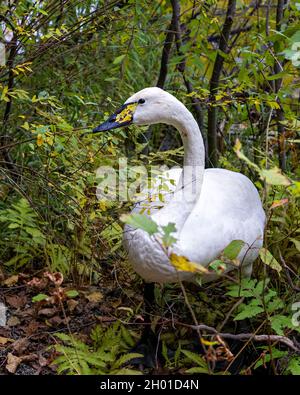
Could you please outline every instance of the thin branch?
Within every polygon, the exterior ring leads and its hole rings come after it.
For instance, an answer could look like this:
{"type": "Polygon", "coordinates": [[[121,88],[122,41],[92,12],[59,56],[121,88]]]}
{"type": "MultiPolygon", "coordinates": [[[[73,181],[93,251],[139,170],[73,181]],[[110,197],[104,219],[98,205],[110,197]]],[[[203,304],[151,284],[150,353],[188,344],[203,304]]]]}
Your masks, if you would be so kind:
{"type": "MultiPolygon", "coordinates": [[[[286,171],[286,149],[285,132],[285,128],[282,123],[285,118],[281,103],[279,97],[277,100],[280,108],[276,109],[277,126],[278,136],[278,156],[280,168],[284,171],[286,171]]],[[[284,8],[285,0],[278,0],[277,4],[276,15],[276,30],[279,31],[281,30],[281,26],[284,13],[284,8]]],[[[274,74],[279,74],[282,70],[282,66],[281,62],[276,59],[274,61],[274,74]]],[[[282,84],[282,80],[283,79],[279,78],[275,80],[275,92],[277,95],[280,90],[282,84]]]]}
{"type": "Polygon", "coordinates": [[[225,339],[244,340],[248,340],[260,342],[271,342],[269,341],[278,342],[284,344],[290,348],[294,351],[300,354],[300,347],[287,337],[279,335],[255,335],[252,333],[233,334],[229,333],[219,333],[215,328],[208,326],[204,324],[196,325],[190,325],[179,323],[178,324],[189,327],[197,331],[204,330],[225,339]]]}
{"type": "Polygon", "coordinates": [[[300,292],[300,288],[294,285],[294,284],[291,277],[290,272],[291,269],[289,268],[284,259],[282,256],[280,249],[279,250],[279,254],[281,262],[283,266],[284,267],[288,282],[292,289],[296,291],[296,292],[300,292]]]}
{"type": "Polygon", "coordinates": [[[221,34],[220,39],[218,50],[213,69],[212,74],[210,81],[210,97],[211,105],[208,109],[208,127],[207,131],[208,143],[208,147],[209,159],[212,166],[215,167],[218,161],[217,138],[217,107],[214,105],[215,101],[215,97],[218,90],[220,78],[222,71],[223,67],[224,59],[223,53],[228,54],[230,49],[228,43],[235,13],[236,7],[236,0],[228,0],[228,4],[227,11],[223,27],[221,34]]]}

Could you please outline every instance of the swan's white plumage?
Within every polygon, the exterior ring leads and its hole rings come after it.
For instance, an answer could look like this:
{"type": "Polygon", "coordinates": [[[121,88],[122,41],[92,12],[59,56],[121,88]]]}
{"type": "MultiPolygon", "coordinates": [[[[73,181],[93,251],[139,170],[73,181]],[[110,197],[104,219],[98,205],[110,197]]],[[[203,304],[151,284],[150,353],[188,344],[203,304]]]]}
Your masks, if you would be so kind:
{"type": "MultiPolygon", "coordinates": [[[[176,252],[194,262],[198,262],[205,266],[217,258],[223,249],[233,240],[243,240],[247,245],[243,248],[238,257],[243,263],[243,274],[249,276],[252,271],[252,263],[257,257],[263,242],[265,216],[258,193],[252,182],[242,174],[222,169],[205,169],[204,174],[201,195],[180,233],[180,239],[176,246],[176,252]]],[[[173,265],[169,262],[158,243],[154,243],[146,233],[140,230],[134,230],[126,225],[124,232],[124,244],[129,254],[129,258],[134,267],[135,271],[147,281],[162,282],[176,282],[180,279],[193,281],[194,274],[176,271],[173,265]]],[[[180,177],[182,169],[172,169],[163,174],[162,178],[169,188],[169,192],[159,189],[160,180],[153,189],[144,191],[139,197],[141,202],[134,205],[132,212],[138,213],[142,212],[152,215],[158,212],[163,203],[158,199],[158,190],[164,197],[165,205],[170,200],[180,177]],[[167,178],[173,180],[174,182],[166,182],[167,178]],[[153,195],[156,199],[147,199],[153,195]]],[[[203,276],[203,282],[211,281],[218,276],[213,275],[203,276]]]]}
{"type": "MultiPolygon", "coordinates": [[[[144,191],[145,200],[141,197],[142,202],[135,205],[132,212],[149,211],[152,218],[160,225],[164,225],[170,222],[175,222],[178,231],[176,235],[177,241],[173,248],[174,252],[202,265],[206,266],[220,255],[222,250],[233,240],[243,240],[246,244],[240,253],[238,257],[242,263],[243,274],[249,276],[252,271],[252,264],[258,255],[259,249],[262,246],[265,222],[265,215],[258,192],[252,182],[242,174],[222,169],[210,169],[204,170],[204,151],[202,137],[197,124],[193,117],[186,107],[173,96],[158,88],[146,88],[129,98],[127,103],[136,102],[141,98],[145,99],[145,104],[137,107],[134,114],[133,123],[140,124],[167,123],[176,127],[180,132],[183,142],[185,151],[184,168],[185,174],[189,174],[187,170],[189,166],[197,171],[195,178],[191,178],[193,183],[200,188],[193,192],[188,181],[182,179],[182,169],[171,169],[162,176],[175,181],[168,183],[170,191],[166,192],[159,190],[159,180],[151,191],[144,191]],[[182,188],[192,197],[187,202],[180,198],[174,199],[182,188]],[[157,198],[149,204],[147,194],[157,197],[159,192],[164,194],[165,201],[161,209],[162,202],[157,198]]],[[[124,232],[124,244],[129,254],[129,259],[137,273],[141,275],[146,281],[161,282],[175,282],[179,279],[193,281],[195,275],[189,272],[177,271],[171,263],[166,253],[158,241],[142,230],[126,226],[124,232]]],[[[207,281],[213,280],[217,275],[206,275],[202,280],[207,281]]]]}

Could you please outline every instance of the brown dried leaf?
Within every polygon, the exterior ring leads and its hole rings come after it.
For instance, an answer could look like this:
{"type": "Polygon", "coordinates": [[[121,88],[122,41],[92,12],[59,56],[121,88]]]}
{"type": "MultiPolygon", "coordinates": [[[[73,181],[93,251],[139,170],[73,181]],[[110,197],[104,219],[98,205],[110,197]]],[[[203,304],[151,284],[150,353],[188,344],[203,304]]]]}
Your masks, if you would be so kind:
{"type": "Polygon", "coordinates": [[[286,198],[284,199],[278,200],[274,200],[270,208],[272,209],[288,204],[289,200],[286,198]]]}
{"type": "Polygon", "coordinates": [[[25,334],[28,336],[29,336],[36,332],[37,330],[40,326],[40,324],[36,321],[30,321],[28,325],[24,330],[25,334]]]}
{"type": "Polygon", "coordinates": [[[43,278],[39,278],[35,277],[33,279],[27,282],[27,285],[30,286],[34,287],[40,290],[46,288],[47,284],[48,284],[47,279],[43,278]]]}
{"type": "Polygon", "coordinates": [[[15,295],[11,296],[7,296],[6,298],[6,302],[12,307],[17,308],[23,307],[27,302],[27,299],[25,295],[21,296],[15,295]]]}
{"type": "Polygon", "coordinates": [[[8,319],[7,324],[9,327],[13,327],[19,325],[20,323],[20,322],[19,318],[15,316],[12,316],[8,319]]]}
{"type": "Polygon", "coordinates": [[[26,318],[35,316],[36,311],[33,307],[31,308],[27,308],[23,310],[19,310],[15,312],[15,315],[19,316],[17,317],[26,318]]]}
{"type": "Polygon", "coordinates": [[[5,368],[6,366],[7,371],[11,373],[15,373],[19,365],[22,361],[22,358],[15,356],[11,353],[8,353],[7,358],[7,362],[5,368]]]}
{"type": "Polygon", "coordinates": [[[94,292],[93,292],[89,294],[85,295],[85,297],[90,301],[88,302],[99,303],[103,298],[103,294],[100,292],[96,291],[94,292]]]}
{"type": "Polygon", "coordinates": [[[111,301],[111,305],[114,309],[115,308],[119,307],[122,303],[122,299],[120,298],[121,299],[117,299],[112,302],[111,301]]]}
{"type": "Polygon", "coordinates": [[[20,355],[21,354],[26,350],[29,344],[29,342],[27,338],[22,338],[20,339],[19,339],[12,344],[13,349],[16,353],[20,355]]]}
{"type": "Polygon", "coordinates": [[[53,300],[52,304],[53,303],[58,303],[66,297],[65,292],[63,288],[59,287],[53,291],[52,296],[50,299],[51,300],[53,300]]]}
{"type": "Polygon", "coordinates": [[[106,305],[102,305],[101,308],[101,312],[105,314],[113,313],[114,311],[114,309],[110,306],[106,305]]]}
{"type": "Polygon", "coordinates": [[[71,312],[73,312],[75,308],[76,308],[79,303],[79,302],[73,299],[71,299],[67,301],[68,310],[71,312]]]}
{"type": "Polygon", "coordinates": [[[38,359],[38,355],[34,353],[33,353],[31,354],[30,354],[20,357],[21,358],[21,362],[30,362],[38,359]]]}
{"type": "Polygon", "coordinates": [[[14,342],[14,339],[12,339],[0,336],[0,346],[3,345],[4,345],[9,342],[14,342]]]}
{"type": "Polygon", "coordinates": [[[48,365],[49,364],[49,360],[44,357],[43,355],[39,354],[38,359],[39,365],[43,367],[48,365]]]}
{"type": "Polygon", "coordinates": [[[9,287],[13,286],[14,285],[18,282],[19,278],[19,276],[17,275],[12,275],[14,276],[10,276],[10,277],[3,281],[3,285],[5,285],[9,287]]]}
{"type": "Polygon", "coordinates": [[[63,274],[60,272],[56,272],[52,273],[47,271],[44,273],[44,277],[48,278],[51,281],[57,286],[59,286],[62,284],[64,277],[63,279],[63,274]]]}
{"type": "Polygon", "coordinates": [[[55,315],[58,311],[59,310],[55,307],[51,308],[46,308],[39,310],[38,315],[41,316],[51,317],[55,315]]]}
{"type": "Polygon", "coordinates": [[[2,282],[5,278],[3,271],[0,266],[0,282],[2,282]]]}
{"type": "Polygon", "coordinates": [[[48,320],[46,321],[52,326],[57,326],[63,323],[64,323],[64,319],[63,319],[57,315],[57,316],[52,317],[48,320]]]}

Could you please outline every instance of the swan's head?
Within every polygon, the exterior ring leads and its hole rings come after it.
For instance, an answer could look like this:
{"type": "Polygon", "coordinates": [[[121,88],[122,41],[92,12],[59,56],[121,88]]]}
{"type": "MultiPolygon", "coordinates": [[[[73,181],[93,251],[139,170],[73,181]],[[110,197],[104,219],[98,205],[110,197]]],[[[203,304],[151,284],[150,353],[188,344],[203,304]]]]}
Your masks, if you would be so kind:
{"type": "Polygon", "coordinates": [[[134,94],[134,95],[127,99],[123,106],[112,115],[105,122],[94,129],[93,132],[99,132],[114,129],[132,124],[143,125],[149,125],[157,123],[162,123],[173,124],[184,106],[173,96],[167,92],[157,87],[149,87],[151,88],[146,88],[134,94]]]}

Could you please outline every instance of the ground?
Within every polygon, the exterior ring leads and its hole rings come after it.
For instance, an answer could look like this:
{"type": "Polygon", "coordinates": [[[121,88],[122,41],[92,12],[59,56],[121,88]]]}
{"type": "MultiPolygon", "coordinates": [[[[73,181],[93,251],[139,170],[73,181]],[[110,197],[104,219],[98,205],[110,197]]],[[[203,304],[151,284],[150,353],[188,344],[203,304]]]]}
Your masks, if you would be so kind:
{"type": "MultiPolygon", "coordinates": [[[[140,279],[136,277],[131,278],[126,274],[127,278],[116,279],[111,270],[106,270],[98,284],[75,286],[72,282],[64,280],[61,273],[51,273],[47,271],[6,276],[2,280],[0,288],[0,302],[7,307],[6,326],[0,326],[0,374],[33,375],[50,375],[57,374],[57,367],[53,362],[59,355],[54,345],[62,342],[54,335],[58,333],[74,334],[84,343],[92,347],[90,335],[92,330],[98,325],[107,329],[115,322],[122,322],[129,331],[134,343],[138,342],[142,330],[145,326],[142,305],[142,284],[140,279]]],[[[187,373],[192,361],[184,360],[184,356],[178,358],[178,348],[188,350],[198,355],[204,354],[203,349],[199,344],[198,334],[192,328],[193,321],[179,286],[170,285],[163,288],[156,285],[156,299],[155,314],[152,318],[158,336],[167,347],[167,351],[154,346],[153,359],[157,358],[152,367],[139,362],[129,368],[139,369],[142,373],[158,374],[187,373]]],[[[252,332],[256,331],[250,320],[238,324],[226,316],[233,304],[225,294],[223,282],[207,285],[204,290],[193,285],[186,285],[187,295],[200,322],[215,326],[217,322],[223,326],[223,331],[231,333],[252,332]]],[[[207,336],[203,342],[207,359],[216,371],[235,373],[252,374],[254,365],[257,360],[264,357],[262,350],[251,342],[244,342],[232,340],[225,341],[207,336]]],[[[268,374],[269,370],[268,364],[264,363],[254,373],[268,374]]]]}

